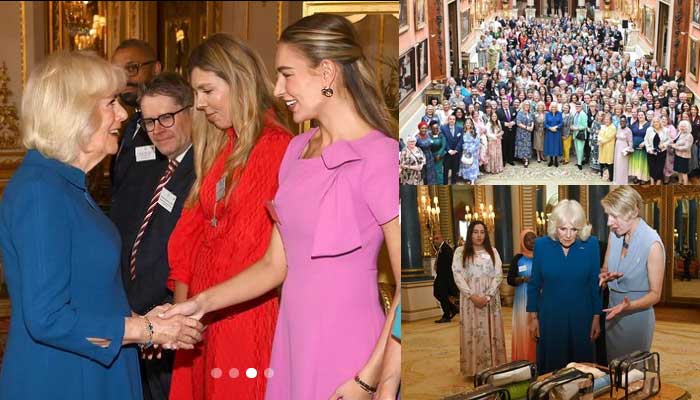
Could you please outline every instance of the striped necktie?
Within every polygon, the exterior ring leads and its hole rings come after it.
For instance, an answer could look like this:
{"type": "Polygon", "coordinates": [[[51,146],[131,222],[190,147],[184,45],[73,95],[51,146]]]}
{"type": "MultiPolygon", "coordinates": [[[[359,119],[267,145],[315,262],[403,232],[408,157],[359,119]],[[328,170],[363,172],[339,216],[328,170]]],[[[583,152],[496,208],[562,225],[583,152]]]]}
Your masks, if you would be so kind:
{"type": "Polygon", "coordinates": [[[172,177],[175,170],[179,164],[178,160],[172,159],[169,163],[165,173],[160,180],[155,190],[146,213],[142,224],[139,230],[132,248],[130,260],[130,273],[132,282],[136,277],[136,258],[141,241],[157,207],[160,196],[163,189],[172,177]]]}

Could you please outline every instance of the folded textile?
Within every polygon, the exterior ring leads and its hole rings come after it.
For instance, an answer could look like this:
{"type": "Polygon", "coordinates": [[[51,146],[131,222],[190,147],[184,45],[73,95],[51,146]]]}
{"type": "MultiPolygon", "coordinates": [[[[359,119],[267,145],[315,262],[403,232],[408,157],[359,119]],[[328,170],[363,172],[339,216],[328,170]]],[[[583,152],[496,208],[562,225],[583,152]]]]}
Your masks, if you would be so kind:
{"type": "Polygon", "coordinates": [[[510,371],[496,374],[492,375],[489,383],[495,386],[503,386],[511,383],[530,380],[532,378],[532,374],[531,370],[529,366],[526,366],[510,371]]]}
{"type": "Polygon", "coordinates": [[[627,376],[623,374],[621,378],[621,383],[623,387],[628,385],[626,384],[630,383],[632,383],[640,380],[644,378],[644,373],[636,369],[629,371],[628,375],[629,377],[629,382],[625,381],[627,377],[627,376]]]}
{"type": "Polygon", "coordinates": [[[603,376],[595,379],[594,382],[594,392],[598,393],[597,392],[602,389],[609,388],[609,387],[611,383],[610,377],[609,375],[605,375],[603,376]]]}
{"type": "Polygon", "coordinates": [[[529,385],[529,381],[521,381],[523,382],[512,383],[503,387],[510,393],[511,400],[515,400],[524,399],[527,397],[527,393],[529,385]]]}
{"type": "Polygon", "coordinates": [[[588,366],[583,364],[572,362],[567,365],[567,368],[574,368],[581,371],[585,373],[590,373],[595,377],[593,378],[598,378],[607,375],[607,374],[600,370],[596,368],[588,366]]]}

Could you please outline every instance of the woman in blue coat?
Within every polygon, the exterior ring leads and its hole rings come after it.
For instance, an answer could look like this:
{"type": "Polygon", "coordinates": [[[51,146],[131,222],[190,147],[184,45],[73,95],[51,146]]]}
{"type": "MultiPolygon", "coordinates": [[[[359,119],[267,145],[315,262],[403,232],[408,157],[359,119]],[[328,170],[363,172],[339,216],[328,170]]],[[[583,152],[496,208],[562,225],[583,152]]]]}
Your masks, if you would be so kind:
{"type": "Polygon", "coordinates": [[[553,210],[549,220],[548,236],[537,239],[535,243],[532,273],[527,289],[528,297],[527,308],[529,323],[529,333],[537,342],[537,358],[538,372],[545,373],[564,367],[570,362],[595,362],[594,342],[600,333],[599,316],[602,306],[598,285],[600,269],[600,256],[598,239],[590,234],[591,226],[587,224],[583,209],[579,203],[574,200],[562,200],[553,210]]]}
{"type": "Polygon", "coordinates": [[[117,130],[127,115],[116,99],[117,93],[125,87],[125,72],[92,53],[55,53],[46,59],[30,76],[22,98],[22,140],[28,151],[22,163],[6,187],[0,208],[0,243],[11,303],[11,319],[8,340],[0,374],[0,400],[78,399],[129,400],[142,398],[136,343],[148,347],[154,343],[191,348],[201,337],[201,323],[181,316],[166,320],[156,317],[164,308],[160,306],[143,318],[130,311],[122,284],[119,268],[120,239],[117,230],[99,208],[86,189],[86,173],[109,155],[117,152],[117,130]]]}
{"type": "Polygon", "coordinates": [[[545,116],[544,126],[545,130],[544,153],[545,156],[550,158],[548,165],[558,167],[558,157],[562,157],[562,138],[561,134],[563,123],[562,113],[558,109],[558,105],[555,101],[550,104],[549,111],[545,116]]]}

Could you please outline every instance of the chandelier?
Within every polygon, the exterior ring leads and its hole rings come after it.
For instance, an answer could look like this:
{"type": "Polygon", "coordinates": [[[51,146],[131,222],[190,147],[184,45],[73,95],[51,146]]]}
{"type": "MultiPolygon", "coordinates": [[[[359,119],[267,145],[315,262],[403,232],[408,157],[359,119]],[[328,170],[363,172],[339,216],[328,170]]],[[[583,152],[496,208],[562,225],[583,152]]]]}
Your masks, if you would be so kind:
{"type": "Polygon", "coordinates": [[[550,214],[546,214],[546,216],[544,212],[539,212],[535,211],[536,219],[536,226],[537,236],[543,236],[547,234],[547,229],[549,221],[549,218],[550,214]]]}
{"type": "Polygon", "coordinates": [[[440,209],[437,195],[433,197],[432,204],[429,197],[422,195],[421,198],[421,208],[423,212],[423,222],[427,228],[430,234],[431,239],[434,235],[435,228],[440,225],[440,209]]]}
{"type": "Polygon", "coordinates": [[[103,41],[104,29],[106,25],[106,17],[92,12],[89,8],[91,2],[87,1],[67,1],[63,2],[64,20],[69,35],[73,40],[76,49],[81,50],[90,49],[95,47],[96,41],[103,41]]]}
{"type": "Polygon", "coordinates": [[[495,213],[492,205],[485,206],[483,203],[480,203],[479,208],[472,211],[468,205],[465,208],[465,222],[467,223],[467,227],[474,221],[483,221],[489,231],[493,231],[495,222],[495,213]]]}

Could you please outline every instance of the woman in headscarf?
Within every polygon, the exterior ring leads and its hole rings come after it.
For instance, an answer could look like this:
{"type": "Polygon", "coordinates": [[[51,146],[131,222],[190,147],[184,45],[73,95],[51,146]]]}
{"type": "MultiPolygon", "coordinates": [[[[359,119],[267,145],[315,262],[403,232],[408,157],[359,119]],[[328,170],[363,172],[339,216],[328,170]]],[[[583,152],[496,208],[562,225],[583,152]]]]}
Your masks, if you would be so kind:
{"type": "Polygon", "coordinates": [[[510,264],[507,280],[508,284],[515,287],[515,294],[513,306],[512,321],[512,353],[511,360],[528,360],[534,362],[536,361],[536,343],[531,337],[528,332],[528,316],[526,311],[527,299],[527,283],[530,278],[532,270],[533,253],[536,236],[535,232],[530,229],[525,229],[521,232],[520,239],[520,248],[519,253],[514,256],[510,264]]]}

